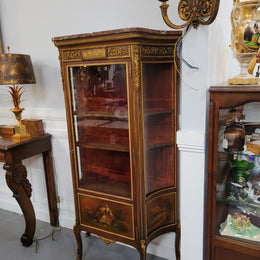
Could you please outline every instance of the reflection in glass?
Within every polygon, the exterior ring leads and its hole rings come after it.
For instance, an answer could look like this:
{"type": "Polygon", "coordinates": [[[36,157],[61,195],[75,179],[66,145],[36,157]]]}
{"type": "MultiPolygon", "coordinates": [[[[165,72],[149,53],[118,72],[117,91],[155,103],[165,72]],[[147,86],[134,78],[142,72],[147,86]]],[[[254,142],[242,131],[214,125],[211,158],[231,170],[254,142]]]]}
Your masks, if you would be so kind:
{"type": "Polygon", "coordinates": [[[220,109],[219,118],[218,158],[216,182],[216,221],[215,232],[217,235],[228,236],[239,239],[244,239],[248,242],[260,242],[260,113],[260,103],[249,103],[230,109],[220,109]],[[242,149],[241,146],[241,140],[243,140],[242,149]]]}
{"type": "Polygon", "coordinates": [[[128,115],[126,68],[126,64],[112,64],[108,65],[98,65],[70,67],[69,69],[70,81],[73,105],[74,121],[74,131],[75,133],[78,157],[78,170],[81,169],[78,175],[79,179],[79,187],[82,188],[127,197],[131,197],[131,180],[129,152],[129,138],[128,115]]]}
{"type": "Polygon", "coordinates": [[[173,74],[173,63],[143,63],[143,98],[144,120],[145,158],[146,189],[146,193],[150,193],[159,189],[174,186],[175,182],[174,161],[175,156],[174,152],[175,142],[175,123],[174,113],[175,103],[173,89],[174,89],[173,74]]]}

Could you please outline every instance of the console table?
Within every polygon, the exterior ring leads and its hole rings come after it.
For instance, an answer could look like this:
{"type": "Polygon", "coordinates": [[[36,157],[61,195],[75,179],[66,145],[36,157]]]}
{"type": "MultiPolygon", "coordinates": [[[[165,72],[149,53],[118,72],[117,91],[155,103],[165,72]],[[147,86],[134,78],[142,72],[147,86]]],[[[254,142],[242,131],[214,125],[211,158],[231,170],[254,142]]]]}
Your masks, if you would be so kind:
{"type": "Polygon", "coordinates": [[[57,201],[55,185],[51,152],[51,135],[47,134],[42,134],[21,142],[13,142],[10,135],[1,135],[0,144],[0,162],[4,162],[3,170],[6,170],[6,181],[9,188],[10,188],[22,211],[24,216],[26,225],[24,234],[22,235],[21,240],[23,246],[30,246],[33,242],[35,231],[36,222],[34,209],[30,199],[32,190],[31,185],[27,177],[27,171],[25,166],[23,165],[22,160],[29,158],[38,154],[42,154],[43,158],[46,182],[48,200],[50,219],[50,223],[53,227],[58,225],[58,218],[57,201]]]}

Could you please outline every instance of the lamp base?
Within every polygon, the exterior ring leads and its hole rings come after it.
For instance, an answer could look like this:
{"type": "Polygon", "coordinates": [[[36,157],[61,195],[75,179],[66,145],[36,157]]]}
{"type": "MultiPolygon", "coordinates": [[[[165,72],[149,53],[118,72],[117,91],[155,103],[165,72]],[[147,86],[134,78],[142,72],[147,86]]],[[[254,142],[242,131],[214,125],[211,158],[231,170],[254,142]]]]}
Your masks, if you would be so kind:
{"type": "Polygon", "coordinates": [[[19,124],[15,126],[15,133],[16,134],[12,135],[12,140],[18,142],[29,139],[31,136],[26,131],[26,126],[21,124],[19,124]]]}

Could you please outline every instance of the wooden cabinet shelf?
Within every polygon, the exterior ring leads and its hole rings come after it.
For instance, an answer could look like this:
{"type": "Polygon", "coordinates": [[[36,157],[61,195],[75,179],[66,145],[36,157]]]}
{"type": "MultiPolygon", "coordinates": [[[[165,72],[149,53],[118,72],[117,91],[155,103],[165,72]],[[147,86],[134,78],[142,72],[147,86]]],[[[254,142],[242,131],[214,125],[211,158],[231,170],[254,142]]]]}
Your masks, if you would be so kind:
{"type": "Polygon", "coordinates": [[[116,145],[112,144],[90,143],[85,144],[77,143],[78,146],[84,148],[94,149],[105,150],[116,151],[125,152],[129,152],[129,148],[128,146],[116,145]]]}
{"type": "Polygon", "coordinates": [[[74,114],[75,115],[80,118],[81,117],[88,117],[105,118],[112,118],[118,119],[118,118],[122,119],[126,119],[129,117],[124,113],[125,114],[119,112],[115,116],[115,113],[103,111],[98,111],[84,112],[86,113],[75,111],[74,114]]]}
{"type": "Polygon", "coordinates": [[[152,110],[152,109],[149,111],[145,111],[144,116],[147,117],[159,115],[168,114],[171,116],[172,113],[173,115],[174,111],[170,110],[152,110]]]}
{"type": "Polygon", "coordinates": [[[155,143],[151,143],[145,148],[148,150],[159,148],[164,148],[165,146],[165,148],[169,147],[173,147],[174,145],[174,143],[161,143],[159,144],[155,143]]]}
{"type": "Polygon", "coordinates": [[[116,174],[112,174],[110,173],[106,175],[103,175],[99,173],[93,173],[89,172],[84,174],[84,178],[82,178],[79,182],[79,188],[81,189],[88,190],[101,193],[114,195],[115,196],[119,196],[125,198],[131,198],[131,190],[129,186],[129,176],[122,175],[116,174]]]}
{"type": "MultiPolygon", "coordinates": [[[[105,118],[128,119],[128,115],[125,112],[128,110],[122,109],[121,111],[119,110],[115,112],[101,111],[95,111],[81,112],[75,111],[73,112],[75,116],[80,117],[90,117],[105,118]]],[[[168,110],[155,108],[151,108],[151,109],[145,111],[144,114],[145,117],[153,116],[157,115],[168,114],[172,114],[175,112],[172,110],[168,110]]]]}
{"type": "Polygon", "coordinates": [[[146,249],[150,241],[166,232],[176,232],[175,247],[176,260],[180,259],[179,245],[180,241],[180,227],[178,219],[177,151],[176,138],[178,105],[177,100],[178,86],[177,71],[174,52],[176,42],[182,33],[175,31],[169,32],[135,28],[73,36],[59,37],[52,39],[59,50],[66,107],[72,172],[76,213],[76,221],[74,229],[78,247],[78,259],[82,258],[82,250],[81,231],[95,234],[107,241],[117,241],[131,245],[139,251],[141,260],[146,260],[146,249]]]}

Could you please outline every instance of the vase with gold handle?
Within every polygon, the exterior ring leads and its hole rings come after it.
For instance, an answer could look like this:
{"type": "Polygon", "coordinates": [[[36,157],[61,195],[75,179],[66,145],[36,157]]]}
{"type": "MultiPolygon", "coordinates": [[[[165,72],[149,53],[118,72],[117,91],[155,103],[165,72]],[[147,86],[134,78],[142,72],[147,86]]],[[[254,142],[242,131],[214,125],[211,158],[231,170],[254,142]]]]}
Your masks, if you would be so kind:
{"type": "MultiPolygon", "coordinates": [[[[231,14],[231,20],[232,30],[231,35],[232,45],[232,49],[239,64],[241,70],[240,73],[233,78],[228,79],[228,84],[258,84],[260,79],[256,77],[248,71],[250,63],[254,57],[259,48],[260,40],[260,1],[256,0],[250,1],[244,1],[236,0],[233,4],[233,8],[231,14]]],[[[249,68],[252,70],[253,65],[249,68]]]]}

